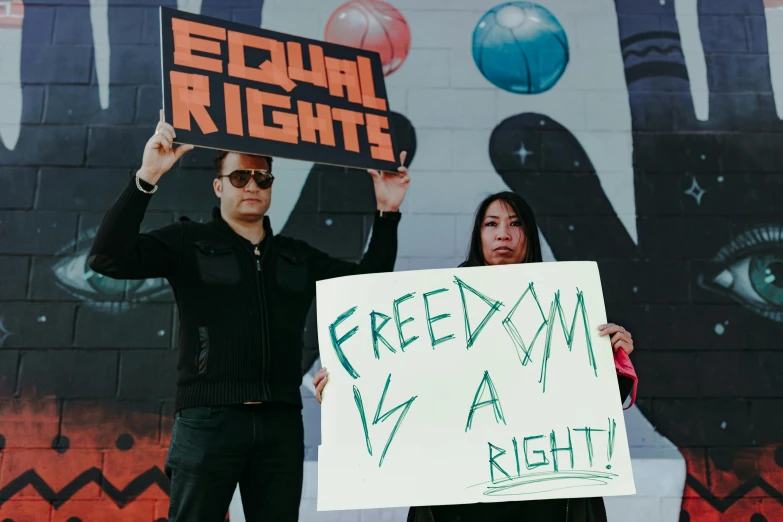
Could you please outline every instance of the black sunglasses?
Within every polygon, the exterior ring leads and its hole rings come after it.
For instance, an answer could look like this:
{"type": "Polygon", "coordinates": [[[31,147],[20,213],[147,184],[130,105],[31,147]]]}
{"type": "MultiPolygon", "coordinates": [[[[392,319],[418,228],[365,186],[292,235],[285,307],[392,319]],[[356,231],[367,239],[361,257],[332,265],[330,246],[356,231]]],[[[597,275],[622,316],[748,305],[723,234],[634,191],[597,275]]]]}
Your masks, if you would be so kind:
{"type": "Polygon", "coordinates": [[[244,188],[249,182],[252,177],[258,187],[263,190],[270,188],[273,184],[274,178],[272,174],[266,170],[260,169],[240,169],[234,171],[227,175],[218,175],[217,178],[228,177],[232,185],[237,188],[244,188]]]}

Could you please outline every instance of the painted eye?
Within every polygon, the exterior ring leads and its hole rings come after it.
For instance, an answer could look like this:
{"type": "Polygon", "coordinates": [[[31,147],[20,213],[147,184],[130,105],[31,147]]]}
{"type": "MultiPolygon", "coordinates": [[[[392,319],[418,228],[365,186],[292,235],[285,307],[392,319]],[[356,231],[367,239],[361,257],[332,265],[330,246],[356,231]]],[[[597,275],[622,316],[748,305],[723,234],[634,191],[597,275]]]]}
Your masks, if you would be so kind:
{"type": "Polygon", "coordinates": [[[761,255],[753,256],[749,261],[749,274],[752,286],[756,291],[766,302],[783,307],[783,248],[761,255]]]}
{"type": "Polygon", "coordinates": [[[709,290],[729,296],[756,313],[778,322],[783,322],[783,226],[767,226],[748,231],[734,239],[730,244],[723,248],[712,262],[713,266],[711,272],[699,275],[699,284],[709,290]]]}
{"type": "MultiPolygon", "coordinates": [[[[114,312],[121,312],[131,307],[134,302],[143,302],[162,294],[168,290],[165,280],[159,278],[142,280],[119,280],[104,276],[93,271],[89,267],[87,261],[89,246],[96,231],[92,231],[77,242],[77,246],[83,247],[73,255],[61,259],[51,269],[58,287],[75,297],[93,306],[114,312]]],[[[64,251],[71,250],[73,242],[62,249],[64,251]]]]}
{"type": "Polygon", "coordinates": [[[101,294],[105,297],[122,299],[126,290],[133,291],[144,282],[140,281],[124,281],[112,279],[92,271],[87,264],[87,250],[62,260],[52,267],[53,272],[61,286],[65,285],[70,290],[82,293],[86,296],[93,295],[97,296],[101,294]]]}

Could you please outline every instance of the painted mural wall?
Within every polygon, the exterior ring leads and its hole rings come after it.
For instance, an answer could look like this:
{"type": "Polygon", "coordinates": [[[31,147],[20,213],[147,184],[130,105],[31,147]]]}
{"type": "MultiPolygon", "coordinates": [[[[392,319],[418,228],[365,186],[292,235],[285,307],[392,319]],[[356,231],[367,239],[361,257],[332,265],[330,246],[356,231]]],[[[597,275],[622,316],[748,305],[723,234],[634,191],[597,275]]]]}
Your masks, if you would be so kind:
{"type": "MultiPolygon", "coordinates": [[[[383,58],[398,142],[413,155],[411,188],[403,210],[397,270],[453,267],[465,258],[473,210],[486,194],[510,188],[528,199],[538,214],[547,260],[599,260],[609,319],[632,330],[637,348],[632,357],[640,378],[638,405],[626,411],[638,496],[607,499],[610,520],[652,522],[783,521],[783,172],[783,0],[544,0],[504,3],[493,0],[388,0],[182,0],[161,4],[271,29],[378,50],[383,58]]],[[[165,280],[117,282],[89,271],[85,257],[100,219],[140,162],[142,146],[154,128],[161,103],[157,0],[0,0],[0,513],[2,522],[165,521],[169,486],[162,469],[172,425],[177,328],[173,298],[165,280]]],[[[364,172],[278,159],[271,218],[276,232],[300,238],[336,256],[356,261],[364,251],[375,206],[370,178],[364,172]]],[[[180,218],[207,219],[213,205],[211,153],[197,149],[163,179],[143,225],[150,230],[180,218]]],[[[315,509],[320,413],[309,383],[319,364],[313,317],[304,338],[302,374],[307,451],[301,520],[403,521],[405,510],[318,514],[315,509]]],[[[229,510],[232,521],[244,521],[238,495],[229,510]]]]}

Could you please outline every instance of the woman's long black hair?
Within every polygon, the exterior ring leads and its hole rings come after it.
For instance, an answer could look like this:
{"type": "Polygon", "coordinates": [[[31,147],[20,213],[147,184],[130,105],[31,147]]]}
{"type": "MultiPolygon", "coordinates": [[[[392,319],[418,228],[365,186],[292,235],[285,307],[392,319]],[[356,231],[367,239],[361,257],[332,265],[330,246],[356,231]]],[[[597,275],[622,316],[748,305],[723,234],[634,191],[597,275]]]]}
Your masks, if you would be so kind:
{"type": "Polygon", "coordinates": [[[490,195],[481,202],[476,212],[467,259],[460,265],[461,267],[482,266],[486,264],[482,249],[481,232],[485,215],[489,206],[494,202],[498,200],[506,202],[519,219],[527,241],[527,251],[523,263],[543,261],[538,229],[533,211],[525,199],[513,192],[506,191],[490,195]]]}

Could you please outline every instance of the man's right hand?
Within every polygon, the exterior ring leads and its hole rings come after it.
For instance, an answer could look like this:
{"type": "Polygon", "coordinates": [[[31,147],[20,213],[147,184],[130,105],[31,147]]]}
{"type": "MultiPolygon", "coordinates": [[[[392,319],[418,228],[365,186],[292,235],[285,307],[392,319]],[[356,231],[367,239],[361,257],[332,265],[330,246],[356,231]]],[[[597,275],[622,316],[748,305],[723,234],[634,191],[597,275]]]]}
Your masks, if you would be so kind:
{"type": "Polygon", "coordinates": [[[182,145],[174,149],[173,144],[176,135],[174,127],[164,121],[164,111],[160,110],[160,118],[155,133],[146,143],[143,155],[142,165],[138,172],[139,178],[155,186],[161,176],[166,172],[187,152],[193,149],[193,145],[182,145]]]}

